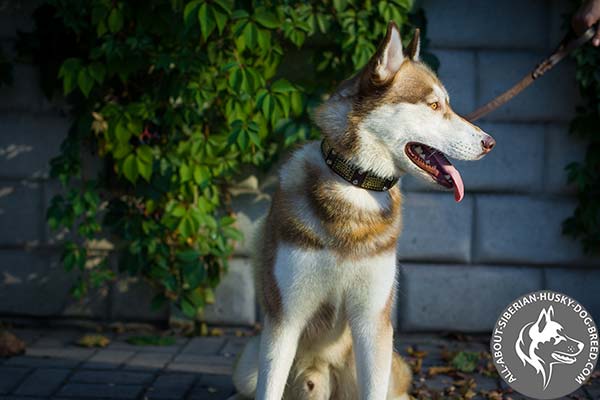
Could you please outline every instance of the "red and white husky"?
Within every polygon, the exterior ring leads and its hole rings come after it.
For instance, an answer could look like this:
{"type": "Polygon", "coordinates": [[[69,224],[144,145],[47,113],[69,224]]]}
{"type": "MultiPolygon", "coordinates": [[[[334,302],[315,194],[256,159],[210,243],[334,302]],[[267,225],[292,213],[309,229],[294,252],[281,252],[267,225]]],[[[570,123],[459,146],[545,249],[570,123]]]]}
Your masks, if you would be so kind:
{"type": "Polygon", "coordinates": [[[490,136],[451,110],[447,92],[434,73],[419,60],[419,39],[418,30],[407,49],[403,49],[398,27],[390,22],[385,38],[365,68],[347,81],[317,110],[315,119],[324,136],[324,143],[308,143],[295,152],[281,169],[279,186],[257,241],[256,284],[264,315],[264,327],[260,339],[249,342],[236,366],[234,382],[241,395],[264,400],[280,400],[286,391],[286,398],[310,398],[316,382],[306,379],[306,394],[290,393],[285,386],[312,366],[323,364],[334,371],[322,398],[375,400],[407,398],[409,374],[405,364],[392,355],[393,330],[390,317],[393,302],[396,265],[396,245],[401,229],[401,195],[396,181],[408,173],[453,191],[457,202],[464,197],[464,188],[460,175],[444,155],[463,160],[479,160],[496,144],[490,136]],[[339,392],[346,384],[335,378],[346,369],[355,380],[356,394],[339,392]]]}

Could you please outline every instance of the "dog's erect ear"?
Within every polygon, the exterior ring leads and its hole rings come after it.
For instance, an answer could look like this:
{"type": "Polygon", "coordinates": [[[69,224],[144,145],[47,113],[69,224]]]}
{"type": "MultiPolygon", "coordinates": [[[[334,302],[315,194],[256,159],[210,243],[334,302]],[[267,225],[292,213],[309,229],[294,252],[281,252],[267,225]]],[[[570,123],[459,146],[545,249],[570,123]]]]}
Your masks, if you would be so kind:
{"type": "Polygon", "coordinates": [[[393,78],[396,73],[399,69],[404,59],[399,29],[393,21],[388,24],[386,36],[379,46],[375,54],[369,62],[369,69],[372,75],[371,81],[376,84],[382,84],[393,78]]]}
{"type": "Polygon", "coordinates": [[[406,54],[408,58],[415,61],[419,61],[420,47],[420,29],[416,28],[413,37],[406,50],[406,54]]]}
{"type": "Polygon", "coordinates": [[[551,318],[554,313],[553,307],[551,306],[547,309],[542,309],[538,318],[538,319],[535,324],[536,325],[539,332],[541,333],[544,329],[545,328],[547,323],[551,321],[551,318]]]}

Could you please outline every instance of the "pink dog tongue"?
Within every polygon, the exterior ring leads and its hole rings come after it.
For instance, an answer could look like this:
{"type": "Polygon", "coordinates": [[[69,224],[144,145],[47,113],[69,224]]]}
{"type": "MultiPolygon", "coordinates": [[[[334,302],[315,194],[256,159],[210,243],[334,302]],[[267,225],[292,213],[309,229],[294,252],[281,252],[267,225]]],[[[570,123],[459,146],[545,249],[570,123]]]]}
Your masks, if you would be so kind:
{"type": "Polygon", "coordinates": [[[434,157],[440,167],[443,170],[440,172],[450,175],[452,179],[454,188],[454,193],[455,201],[459,202],[463,199],[464,195],[464,185],[460,174],[456,168],[440,153],[435,152],[434,157]]]}

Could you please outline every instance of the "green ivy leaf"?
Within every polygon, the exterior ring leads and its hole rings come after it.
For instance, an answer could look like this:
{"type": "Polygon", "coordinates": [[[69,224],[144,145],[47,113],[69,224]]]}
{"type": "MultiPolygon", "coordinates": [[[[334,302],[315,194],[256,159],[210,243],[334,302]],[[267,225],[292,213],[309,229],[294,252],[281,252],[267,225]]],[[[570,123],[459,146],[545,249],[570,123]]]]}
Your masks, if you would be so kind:
{"type": "Polygon", "coordinates": [[[88,97],[91,90],[94,85],[94,80],[92,76],[87,68],[82,68],[79,72],[77,81],[80,89],[84,96],[88,97]]]}
{"type": "Polygon", "coordinates": [[[104,65],[100,63],[92,63],[88,68],[89,73],[99,85],[100,84],[104,81],[106,70],[104,65]]]}
{"type": "Polygon", "coordinates": [[[183,313],[188,317],[194,319],[196,316],[197,310],[195,306],[192,303],[185,299],[180,300],[180,306],[183,313]]]}
{"type": "Polygon", "coordinates": [[[177,229],[182,237],[187,238],[193,236],[196,232],[198,228],[198,227],[193,219],[190,215],[186,215],[181,219],[177,229]]]}
{"type": "Polygon", "coordinates": [[[226,25],[228,19],[228,15],[224,12],[221,11],[215,7],[211,10],[213,11],[214,19],[218,29],[219,34],[222,34],[226,25]]]}
{"type": "Polygon", "coordinates": [[[186,164],[182,164],[180,168],[179,167],[179,172],[180,178],[182,183],[186,182],[192,179],[193,175],[192,174],[192,169],[186,164]]]}
{"type": "Polygon", "coordinates": [[[285,79],[279,79],[272,84],[271,89],[273,92],[280,93],[286,93],[295,92],[296,90],[294,86],[288,81],[285,79]]]}
{"type": "Polygon", "coordinates": [[[233,6],[233,2],[232,1],[220,0],[213,0],[213,3],[224,12],[228,15],[232,15],[232,11],[231,7],[233,6]]]}
{"type": "Polygon", "coordinates": [[[123,15],[120,9],[118,8],[114,8],[111,12],[109,16],[108,23],[109,30],[113,33],[115,33],[121,30],[123,26],[123,15]]]}
{"type": "Polygon", "coordinates": [[[141,145],[143,146],[138,147],[136,151],[137,155],[139,159],[146,163],[152,163],[153,159],[153,154],[152,149],[150,146],[146,145],[141,145]]]}
{"type": "Polygon", "coordinates": [[[205,3],[200,6],[198,13],[198,19],[200,26],[202,36],[204,39],[206,41],[216,26],[216,24],[213,18],[213,15],[207,3],[205,3]]]}
{"type": "Polygon", "coordinates": [[[74,89],[77,82],[79,72],[81,68],[81,60],[74,58],[69,58],[64,61],[59,71],[59,78],[63,78],[63,90],[64,94],[68,94],[74,89]]]}
{"type": "Polygon", "coordinates": [[[201,255],[198,251],[191,249],[183,251],[177,253],[177,259],[185,263],[197,263],[199,260],[201,255]]]}
{"type": "Polygon", "coordinates": [[[240,150],[244,151],[248,148],[249,142],[249,136],[247,131],[241,130],[237,136],[237,137],[236,141],[240,149],[240,150]]]}
{"type": "Polygon", "coordinates": [[[270,118],[270,117],[273,112],[275,105],[275,101],[274,101],[272,96],[268,94],[266,95],[265,95],[262,101],[262,111],[266,119],[270,118]]]}
{"type": "Polygon", "coordinates": [[[128,180],[132,183],[136,183],[138,176],[139,170],[138,172],[137,162],[136,158],[134,154],[130,154],[130,155],[126,157],[123,163],[123,173],[127,180],[128,180]]]}
{"type": "Polygon", "coordinates": [[[118,142],[123,143],[128,142],[131,137],[132,134],[128,127],[123,119],[120,119],[115,128],[115,132],[116,138],[118,142]]]}
{"type": "Polygon", "coordinates": [[[230,87],[236,91],[239,91],[242,87],[245,76],[242,69],[241,68],[237,68],[233,70],[232,71],[229,76],[229,83],[230,87]]]}
{"type": "Polygon", "coordinates": [[[255,24],[251,22],[249,22],[244,27],[242,35],[244,40],[245,46],[252,49],[256,46],[257,46],[258,40],[258,32],[257,28],[255,24]]]}
{"type": "Polygon", "coordinates": [[[194,0],[185,5],[183,16],[185,25],[188,26],[194,21],[193,15],[195,15],[195,12],[198,7],[202,2],[202,0],[194,0]]]}
{"type": "Polygon", "coordinates": [[[335,9],[338,13],[344,11],[348,5],[349,0],[333,0],[333,4],[335,9]]]}
{"type": "Polygon", "coordinates": [[[261,7],[257,9],[253,16],[254,20],[266,28],[273,29],[279,28],[280,22],[275,14],[272,13],[261,7]]]}
{"type": "Polygon", "coordinates": [[[195,184],[201,185],[207,182],[210,178],[210,172],[209,167],[196,165],[194,168],[193,176],[195,184]]]}
{"type": "Polygon", "coordinates": [[[137,168],[140,175],[148,182],[150,181],[152,174],[153,166],[151,162],[150,163],[143,160],[139,157],[137,157],[136,160],[137,164],[137,168]]]}

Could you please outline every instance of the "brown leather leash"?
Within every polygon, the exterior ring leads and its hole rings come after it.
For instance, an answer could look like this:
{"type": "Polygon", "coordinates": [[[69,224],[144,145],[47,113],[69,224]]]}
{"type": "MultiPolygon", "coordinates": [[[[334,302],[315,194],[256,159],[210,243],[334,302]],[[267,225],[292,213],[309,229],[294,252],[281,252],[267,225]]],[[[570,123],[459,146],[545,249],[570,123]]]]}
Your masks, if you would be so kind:
{"type": "Polygon", "coordinates": [[[571,31],[564,37],[557,49],[553,53],[534,68],[531,72],[512,87],[483,106],[468,114],[465,118],[470,121],[474,121],[500,107],[518,94],[534,82],[538,78],[545,74],[570,53],[590,40],[595,34],[597,27],[593,26],[585,31],[582,35],[578,37],[571,31]]]}

